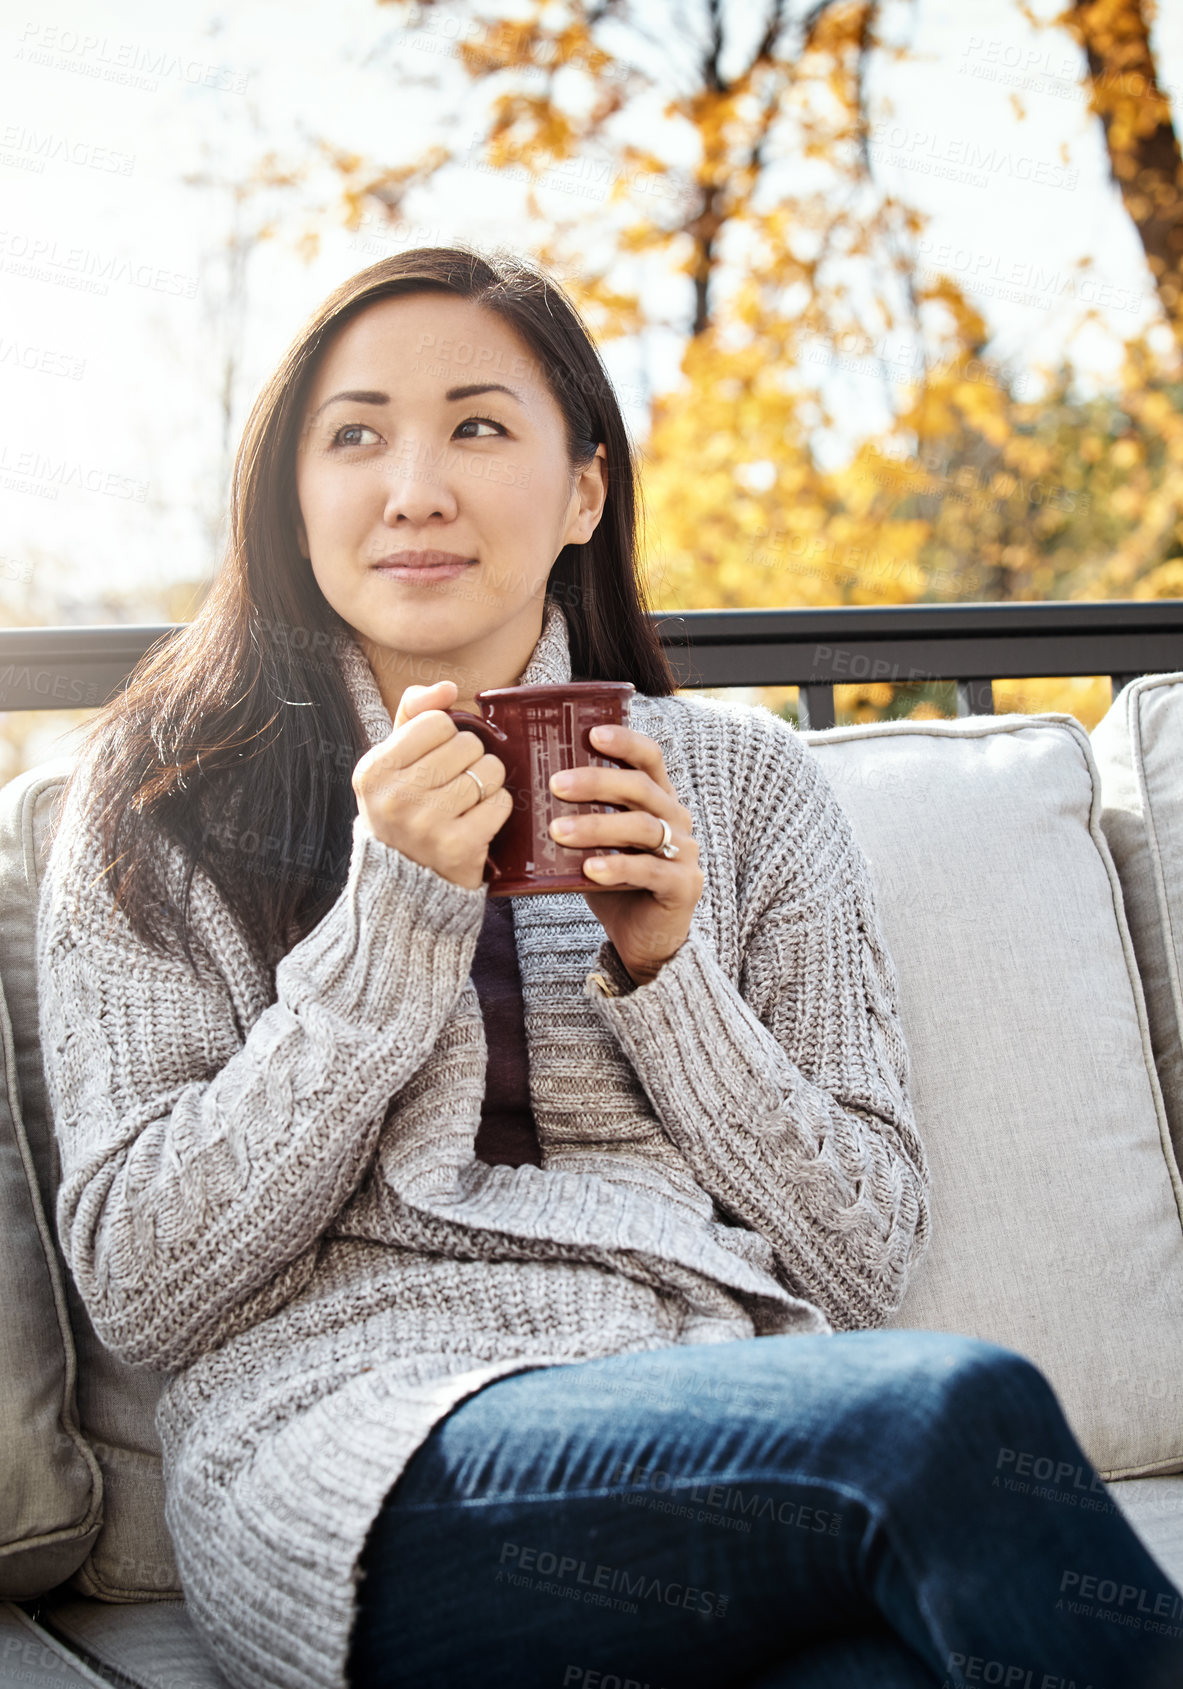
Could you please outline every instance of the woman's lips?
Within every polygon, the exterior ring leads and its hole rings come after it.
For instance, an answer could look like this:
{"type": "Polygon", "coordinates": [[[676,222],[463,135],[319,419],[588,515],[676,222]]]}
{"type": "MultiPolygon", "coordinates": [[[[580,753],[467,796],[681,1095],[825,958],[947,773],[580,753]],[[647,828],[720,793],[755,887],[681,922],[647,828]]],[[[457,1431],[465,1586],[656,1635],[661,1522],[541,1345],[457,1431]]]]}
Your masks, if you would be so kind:
{"type": "Polygon", "coordinates": [[[448,580],[475,566],[471,561],[439,565],[404,566],[383,564],[375,565],[376,572],[393,579],[427,583],[448,580]]]}

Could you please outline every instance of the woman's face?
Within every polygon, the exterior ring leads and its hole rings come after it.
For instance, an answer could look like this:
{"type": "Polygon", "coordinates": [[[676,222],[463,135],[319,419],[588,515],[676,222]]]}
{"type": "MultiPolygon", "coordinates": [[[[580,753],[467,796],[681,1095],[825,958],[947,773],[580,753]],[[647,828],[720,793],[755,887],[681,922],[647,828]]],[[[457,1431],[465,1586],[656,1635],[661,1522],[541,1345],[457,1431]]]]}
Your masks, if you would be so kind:
{"type": "Polygon", "coordinates": [[[564,545],[587,542],[599,520],[606,492],[602,443],[590,468],[573,482],[567,460],[562,413],[530,348],[495,314],[453,295],[422,293],[378,300],[340,329],[321,358],[302,421],[296,464],[299,543],[325,598],[356,632],[379,672],[407,681],[409,658],[427,658],[413,677],[431,680],[430,658],[441,658],[440,678],[453,666],[463,700],[484,685],[511,684],[528,660],[542,627],[544,582],[564,545]],[[463,566],[448,576],[431,567],[392,574],[377,567],[383,560],[423,552],[453,553],[463,566]]]}

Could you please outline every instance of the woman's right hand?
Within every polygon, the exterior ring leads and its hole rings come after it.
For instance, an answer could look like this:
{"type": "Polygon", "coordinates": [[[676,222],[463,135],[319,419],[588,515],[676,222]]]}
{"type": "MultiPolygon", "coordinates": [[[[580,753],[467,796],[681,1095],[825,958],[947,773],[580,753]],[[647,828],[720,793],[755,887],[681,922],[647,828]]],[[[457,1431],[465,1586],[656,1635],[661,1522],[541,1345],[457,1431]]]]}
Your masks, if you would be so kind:
{"type": "Polygon", "coordinates": [[[426,686],[412,685],[402,693],[389,737],[364,753],[353,770],[352,781],[364,827],[382,842],[457,884],[475,890],[482,885],[489,842],[513,812],[513,797],[505,787],[506,767],[470,729],[460,729],[445,711],[456,703],[459,688],[450,680],[426,686]],[[482,800],[467,772],[471,768],[487,793],[482,800]]]}

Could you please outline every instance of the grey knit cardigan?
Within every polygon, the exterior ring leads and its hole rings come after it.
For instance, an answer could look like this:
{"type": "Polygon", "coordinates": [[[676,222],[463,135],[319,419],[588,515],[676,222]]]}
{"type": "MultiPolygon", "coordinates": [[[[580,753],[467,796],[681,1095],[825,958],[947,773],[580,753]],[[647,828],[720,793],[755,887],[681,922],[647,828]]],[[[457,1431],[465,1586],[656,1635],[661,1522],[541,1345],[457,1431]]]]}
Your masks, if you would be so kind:
{"type": "MultiPolygon", "coordinates": [[[[469,973],[488,893],[455,885],[354,825],[346,886],[322,921],[267,972],[203,871],[194,879],[193,940],[203,979],[141,945],[112,901],[79,781],[62,807],[43,882],[37,948],[43,1061],[62,1164],[56,1219],[64,1253],[100,1339],[124,1361],[169,1373],[157,1413],[170,1529],[189,1612],[229,1682],[244,1689],[342,1689],[356,1604],[359,1551],[389,1489],[433,1425],[468,1394],[514,1371],[666,1346],[878,1326],[897,1308],[929,1236],[929,1172],[911,1108],[894,966],[885,946],[866,862],[817,760],[790,724],[766,711],[707,699],[635,695],[631,725],[656,740],[699,847],[706,881],[687,940],[650,983],[635,988],[581,892],[515,898],[513,910],[541,1166],[489,1166],[473,1158],[487,1058],[480,1004],[469,973]]],[[[350,635],[339,658],[372,745],[392,730],[371,667],[350,635]]],[[[522,684],[571,679],[566,617],[551,602],[522,684]]]]}

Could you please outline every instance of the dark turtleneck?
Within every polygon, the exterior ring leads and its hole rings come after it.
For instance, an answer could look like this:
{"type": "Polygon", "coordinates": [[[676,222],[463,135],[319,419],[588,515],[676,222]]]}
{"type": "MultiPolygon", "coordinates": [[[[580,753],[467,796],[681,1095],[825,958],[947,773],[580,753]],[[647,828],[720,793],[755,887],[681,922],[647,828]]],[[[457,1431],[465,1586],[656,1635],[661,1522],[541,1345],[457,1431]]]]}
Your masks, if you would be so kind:
{"type": "Polygon", "coordinates": [[[484,920],[470,972],[482,1007],[488,1053],[485,1092],[475,1147],[476,1157],[486,1163],[517,1166],[527,1162],[541,1166],[541,1152],[529,1097],[528,1062],[520,975],[516,952],[511,898],[489,896],[486,901],[484,920]]]}

